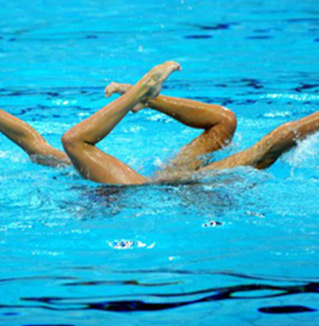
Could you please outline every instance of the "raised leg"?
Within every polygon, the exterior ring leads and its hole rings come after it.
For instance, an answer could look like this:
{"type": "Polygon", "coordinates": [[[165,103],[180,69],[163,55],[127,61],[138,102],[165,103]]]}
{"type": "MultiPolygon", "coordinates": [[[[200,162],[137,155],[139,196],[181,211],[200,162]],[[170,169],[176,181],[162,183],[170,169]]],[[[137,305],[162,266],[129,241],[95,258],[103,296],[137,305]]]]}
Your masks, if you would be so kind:
{"type": "MultiPolygon", "coordinates": [[[[170,163],[166,168],[164,173],[169,172],[166,170],[176,170],[185,169],[193,171],[198,169],[202,163],[201,156],[218,150],[230,143],[236,128],[237,123],[235,114],[222,106],[207,104],[187,99],[177,98],[160,95],[147,101],[147,103],[139,103],[131,110],[137,111],[146,106],[161,112],[172,117],[185,125],[195,128],[204,129],[204,132],[190,143],[183,147],[176,157],[170,163]]],[[[105,90],[106,95],[109,96],[114,93],[124,93],[131,89],[133,85],[127,84],[123,84],[111,83],[105,90]]]]}
{"type": "Polygon", "coordinates": [[[206,167],[201,169],[202,171],[207,170],[219,170],[237,167],[238,166],[251,166],[259,169],[263,169],[267,168],[275,162],[281,155],[289,150],[297,144],[297,141],[303,139],[319,130],[319,111],[297,121],[287,123],[280,126],[268,134],[253,146],[248,149],[233,155],[223,160],[213,163],[206,167]]]}
{"type": "Polygon", "coordinates": [[[42,165],[50,166],[69,165],[71,164],[66,154],[63,152],[50,146],[40,134],[33,128],[29,125],[23,121],[12,115],[0,109],[0,130],[5,136],[11,140],[26,152],[29,156],[32,161],[42,165]]]}
{"type": "Polygon", "coordinates": [[[125,94],[110,104],[104,107],[87,119],[77,125],[63,135],[62,140],[64,147],[74,166],[84,178],[100,183],[119,184],[141,184],[147,182],[147,179],[119,160],[112,156],[99,150],[95,145],[97,143],[109,134],[113,129],[134,106],[140,102],[152,97],[157,96],[165,79],[175,70],[181,69],[176,62],[168,62],[154,68],[147,74],[133,87],[125,94]]]}

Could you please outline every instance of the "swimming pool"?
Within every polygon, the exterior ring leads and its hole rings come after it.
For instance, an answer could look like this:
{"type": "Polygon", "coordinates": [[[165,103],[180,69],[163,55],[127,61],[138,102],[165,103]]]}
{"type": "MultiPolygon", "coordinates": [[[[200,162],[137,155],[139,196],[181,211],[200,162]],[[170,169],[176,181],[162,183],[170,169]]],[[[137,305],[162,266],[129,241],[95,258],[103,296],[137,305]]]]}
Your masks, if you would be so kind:
{"type": "MultiPolygon", "coordinates": [[[[74,169],[58,170],[33,165],[22,151],[2,136],[0,150],[0,287],[0,326],[41,325],[203,325],[316,325],[319,321],[318,303],[319,269],[318,212],[319,178],[318,135],[312,135],[266,171],[241,168],[204,177],[195,184],[104,187],[80,179],[74,169]]],[[[60,136],[73,125],[85,118],[109,101],[103,98],[103,87],[112,80],[133,83],[153,65],[171,58],[181,63],[183,71],[172,75],[162,91],[166,94],[222,104],[234,110],[238,117],[238,129],[232,145],[213,156],[218,159],[249,146],[281,123],[300,118],[318,109],[319,91],[319,10],[315,1],[254,1],[162,0],[158,2],[85,0],[62,2],[38,0],[22,4],[15,0],[0,3],[2,17],[0,24],[0,83],[1,107],[33,125],[55,146],[61,148],[60,136]]],[[[157,112],[146,111],[129,115],[100,146],[149,176],[178,149],[198,133],[157,112]]]]}

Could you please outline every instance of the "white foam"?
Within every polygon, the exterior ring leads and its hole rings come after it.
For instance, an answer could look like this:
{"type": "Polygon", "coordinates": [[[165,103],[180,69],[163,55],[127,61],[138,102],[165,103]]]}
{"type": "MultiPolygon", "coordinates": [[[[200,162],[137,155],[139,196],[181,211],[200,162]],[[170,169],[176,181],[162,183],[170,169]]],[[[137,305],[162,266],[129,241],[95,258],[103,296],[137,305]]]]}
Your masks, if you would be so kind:
{"type": "Polygon", "coordinates": [[[319,158],[318,156],[319,152],[318,148],[319,140],[319,133],[315,133],[317,134],[312,135],[301,141],[298,141],[298,144],[294,150],[289,152],[283,156],[283,160],[289,164],[294,167],[315,167],[313,168],[319,167],[318,164],[319,158]]]}

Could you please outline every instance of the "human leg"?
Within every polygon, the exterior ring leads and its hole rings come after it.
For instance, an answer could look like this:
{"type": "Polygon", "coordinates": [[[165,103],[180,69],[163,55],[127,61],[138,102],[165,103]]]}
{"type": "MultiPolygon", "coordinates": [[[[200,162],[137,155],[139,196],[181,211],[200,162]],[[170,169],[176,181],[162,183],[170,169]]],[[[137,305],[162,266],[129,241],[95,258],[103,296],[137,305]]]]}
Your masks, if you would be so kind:
{"type": "Polygon", "coordinates": [[[133,87],[125,94],[100,110],[87,119],[78,124],[63,135],[62,140],[65,150],[75,167],[84,178],[100,183],[121,184],[139,184],[147,182],[147,179],[139,174],[134,170],[116,158],[98,149],[95,145],[110,133],[113,129],[134,106],[150,97],[157,96],[163,83],[173,71],[179,69],[179,65],[174,62],[168,62],[154,68],[147,74],[133,87]]]}
{"type": "Polygon", "coordinates": [[[206,167],[201,169],[201,171],[210,170],[219,170],[233,168],[239,166],[251,166],[258,169],[265,169],[272,165],[281,155],[289,150],[296,145],[298,141],[303,139],[319,130],[319,112],[314,113],[297,121],[287,123],[280,126],[265,136],[253,146],[243,151],[230,156],[223,160],[211,164],[206,167]]]}
{"type": "MultiPolygon", "coordinates": [[[[171,97],[160,95],[155,98],[148,100],[147,103],[139,103],[131,110],[137,111],[144,107],[148,107],[168,115],[182,123],[193,128],[204,129],[204,132],[190,143],[183,147],[176,157],[170,163],[167,169],[172,169],[181,168],[191,170],[197,170],[201,165],[203,161],[199,157],[220,149],[230,143],[236,128],[237,123],[235,114],[229,110],[221,106],[217,105],[207,104],[187,99],[171,97]]],[[[117,93],[124,94],[134,86],[128,84],[122,84],[112,83],[104,90],[107,96],[117,93]]]]}
{"type": "Polygon", "coordinates": [[[11,140],[26,152],[29,156],[31,160],[39,164],[48,166],[69,165],[70,161],[65,153],[59,150],[54,148],[46,142],[46,140],[33,128],[25,122],[10,114],[0,109],[0,130],[5,136],[11,140]]]}

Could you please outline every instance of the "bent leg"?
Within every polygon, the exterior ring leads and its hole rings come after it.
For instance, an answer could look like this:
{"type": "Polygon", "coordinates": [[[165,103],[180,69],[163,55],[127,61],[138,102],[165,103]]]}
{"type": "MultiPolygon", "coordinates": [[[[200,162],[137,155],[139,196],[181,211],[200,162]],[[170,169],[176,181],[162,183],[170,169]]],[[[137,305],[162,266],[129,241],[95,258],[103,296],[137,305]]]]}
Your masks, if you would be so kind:
{"type": "Polygon", "coordinates": [[[59,150],[54,148],[48,144],[42,136],[33,128],[29,125],[23,121],[4,111],[0,109],[0,130],[5,136],[11,140],[26,152],[29,156],[31,160],[39,164],[49,166],[67,165],[71,164],[66,154],[59,150]]]}
{"type": "Polygon", "coordinates": [[[233,168],[239,166],[251,166],[259,169],[263,169],[267,168],[275,162],[281,155],[289,150],[297,144],[297,141],[303,139],[319,130],[319,111],[297,121],[287,123],[280,126],[271,132],[254,145],[248,149],[230,156],[223,160],[211,164],[200,170],[211,170],[233,168]]]}
{"type": "Polygon", "coordinates": [[[203,133],[182,148],[174,159],[171,160],[167,169],[179,169],[181,168],[193,171],[199,169],[203,162],[202,157],[207,154],[218,150],[228,145],[231,141],[237,126],[237,120],[235,114],[231,111],[221,106],[217,105],[207,104],[187,99],[183,99],[164,96],[159,96],[155,99],[148,102],[149,106],[154,109],[170,116],[182,123],[193,128],[204,129],[203,133]]]}
{"type": "Polygon", "coordinates": [[[113,129],[134,106],[140,102],[145,101],[148,97],[157,96],[165,79],[175,70],[179,70],[179,65],[173,62],[168,62],[154,68],[147,74],[133,87],[125,94],[110,104],[104,107],[87,119],[77,125],[63,135],[62,140],[64,147],[74,166],[84,178],[100,183],[123,184],[141,184],[147,182],[147,179],[119,160],[114,157],[99,150],[95,145],[97,143],[109,134],[113,129]]]}
{"type": "MultiPolygon", "coordinates": [[[[202,163],[200,157],[220,149],[229,144],[236,129],[237,123],[235,114],[222,106],[203,103],[187,99],[177,98],[160,95],[155,98],[147,101],[147,103],[140,103],[132,109],[136,111],[147,106],[148,107],[163,113],[192,128],[204,129],[204,132],[190,143],[183,147],[176,157],[170,163],[166,169],[172,169],[176,170],[181,168],[193,171],[199,168],[202,163]]],[[[124,93],[131,89],[133,85],[127,84],[123,84],[111,83],[105,90],[106,95],[109,96],[114,93],[124,93]]]]}

